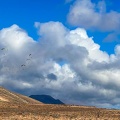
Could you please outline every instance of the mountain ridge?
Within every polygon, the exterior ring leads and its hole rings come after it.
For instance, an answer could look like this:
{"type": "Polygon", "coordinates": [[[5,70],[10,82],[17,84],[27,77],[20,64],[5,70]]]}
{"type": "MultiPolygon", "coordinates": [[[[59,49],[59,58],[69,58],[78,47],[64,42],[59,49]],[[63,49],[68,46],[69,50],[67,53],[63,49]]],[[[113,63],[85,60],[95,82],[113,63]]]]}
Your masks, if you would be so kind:
{"type": "Polygon", "coordinates": [[[46,95],[44,94],[42,95],[32,95],[28,96],[30,97],[41,102],[45,104],[65,104],[63,102],[58,99],[56,99],[50,96],[51,95],[46,95]]]}

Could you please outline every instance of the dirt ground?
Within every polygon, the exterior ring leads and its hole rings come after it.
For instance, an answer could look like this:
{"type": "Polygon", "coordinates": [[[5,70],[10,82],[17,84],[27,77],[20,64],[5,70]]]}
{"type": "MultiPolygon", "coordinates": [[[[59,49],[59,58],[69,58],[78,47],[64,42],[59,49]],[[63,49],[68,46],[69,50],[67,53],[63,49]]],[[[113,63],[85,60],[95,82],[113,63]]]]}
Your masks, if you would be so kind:
{"type": "Polygon", "coordinates": [[[32,105],[24,104],[14,104],[6,103],[7,102],[0,104],[0,120],[120,120],[120,110],[111,110],[103,109],[92,107],[79,106],[61,105],[49,105],[31,104],[32,105]]]}

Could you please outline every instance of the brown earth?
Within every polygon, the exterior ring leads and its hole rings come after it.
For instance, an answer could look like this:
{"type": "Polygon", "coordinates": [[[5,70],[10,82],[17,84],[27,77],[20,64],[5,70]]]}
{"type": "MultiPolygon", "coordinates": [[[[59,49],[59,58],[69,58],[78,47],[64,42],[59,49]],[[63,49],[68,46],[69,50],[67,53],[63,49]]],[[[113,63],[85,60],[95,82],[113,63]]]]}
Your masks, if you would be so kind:
{"type": "MultiPolygon", "coordinates": [[[[34,101],[30,102],[29,97],[19,95],[15,94],[17,97],[13,95],[14,93],[10,92],[10,95],[12,95],[15,97],[15,100],[11,99],[7,91],[7,95],[2,96],[3,94],[1,89],[0,91],[0,120],[120,120],[120,110],[113,110],[97,108],[93,107],[81,106],[63,105],[47,105],[34,101]],[[19,101],[20,99],[20,103],[19,101]],[[25,102],[26,101],[28,102],[25,102]]],[[[5,93],[6,91],[6,90],[2,88],[5,93]]]]}
{"type": "Polygon", "coordinates": [[[4,87],[0,87],[0,104],[3,102],[7,102],[17,104],[15,103],[19,103],[24,104],[22,103],[31,104],[44,104],[42,103],[41,103],[36,100],[35,100],[23,95],[15,93],[3,88],[4,87]]]}

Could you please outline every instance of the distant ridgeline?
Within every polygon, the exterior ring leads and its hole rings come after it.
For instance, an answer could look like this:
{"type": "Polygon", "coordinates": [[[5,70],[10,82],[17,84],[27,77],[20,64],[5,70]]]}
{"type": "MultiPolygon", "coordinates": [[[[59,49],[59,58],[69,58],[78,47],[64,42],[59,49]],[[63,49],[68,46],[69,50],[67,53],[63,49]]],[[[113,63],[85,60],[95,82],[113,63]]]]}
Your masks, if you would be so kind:
{"type": "Polygon", "coordinates": [[[32,96],[28,96],[43,103],[48,104],[65,104],[58,99],[55,99],[52,97],[48,95],[30,95],[32,96]]]}

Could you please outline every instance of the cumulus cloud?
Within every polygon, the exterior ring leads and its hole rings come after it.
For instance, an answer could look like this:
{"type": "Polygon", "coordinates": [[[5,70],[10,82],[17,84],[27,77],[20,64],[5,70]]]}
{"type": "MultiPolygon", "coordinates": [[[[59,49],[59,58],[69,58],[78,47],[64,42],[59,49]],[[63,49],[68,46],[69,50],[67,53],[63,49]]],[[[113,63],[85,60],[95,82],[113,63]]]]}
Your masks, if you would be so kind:
{"type": "Polygon", "coordinates": [[[106,5],[105,1],[99,1],[97,4],[92,2],[91,0],[76,0],[72,7],[70,9],[68,16],[68,20],[70,24],[81,27],[88,29],[92,29],[104,31],[108,31],[108,32],[112,31],[116,31],[120,29],[120,13],[112,10],[111,9],[108,13],[106,10],[106,5]]]}
{"type": "Polygon", "coordinates": [[[55,22],[51,21],[52,22],[42,23],[36,22],[35,25],[38,30],[38,33],[41,39],[38,41],[33,40],[32,38],[28,36],[27,32],[22,29],[16,25],[11,26],[11,27],[0,30],[0,85],[10,89],[27,95],[36,94],[49,94],[56,98],[58,98],[67,103],[74,104],[92,105],[102,107],[120,107],[119,101],[120,97],[119,99],[120,93],[118,92],[120,89],[120,83],[119,79],[120,71],[119,72],[120,67],[119,63],[120,57],[120,45],[115,46],[115,54],[108,55],[105,51],[100,51],[100,45],[96,44],[91,37],[88,36],[86,30],[82,28],[77,28],[73,30],[70,30],[63,25],[63,24],[59,22],[55,22]]]}

